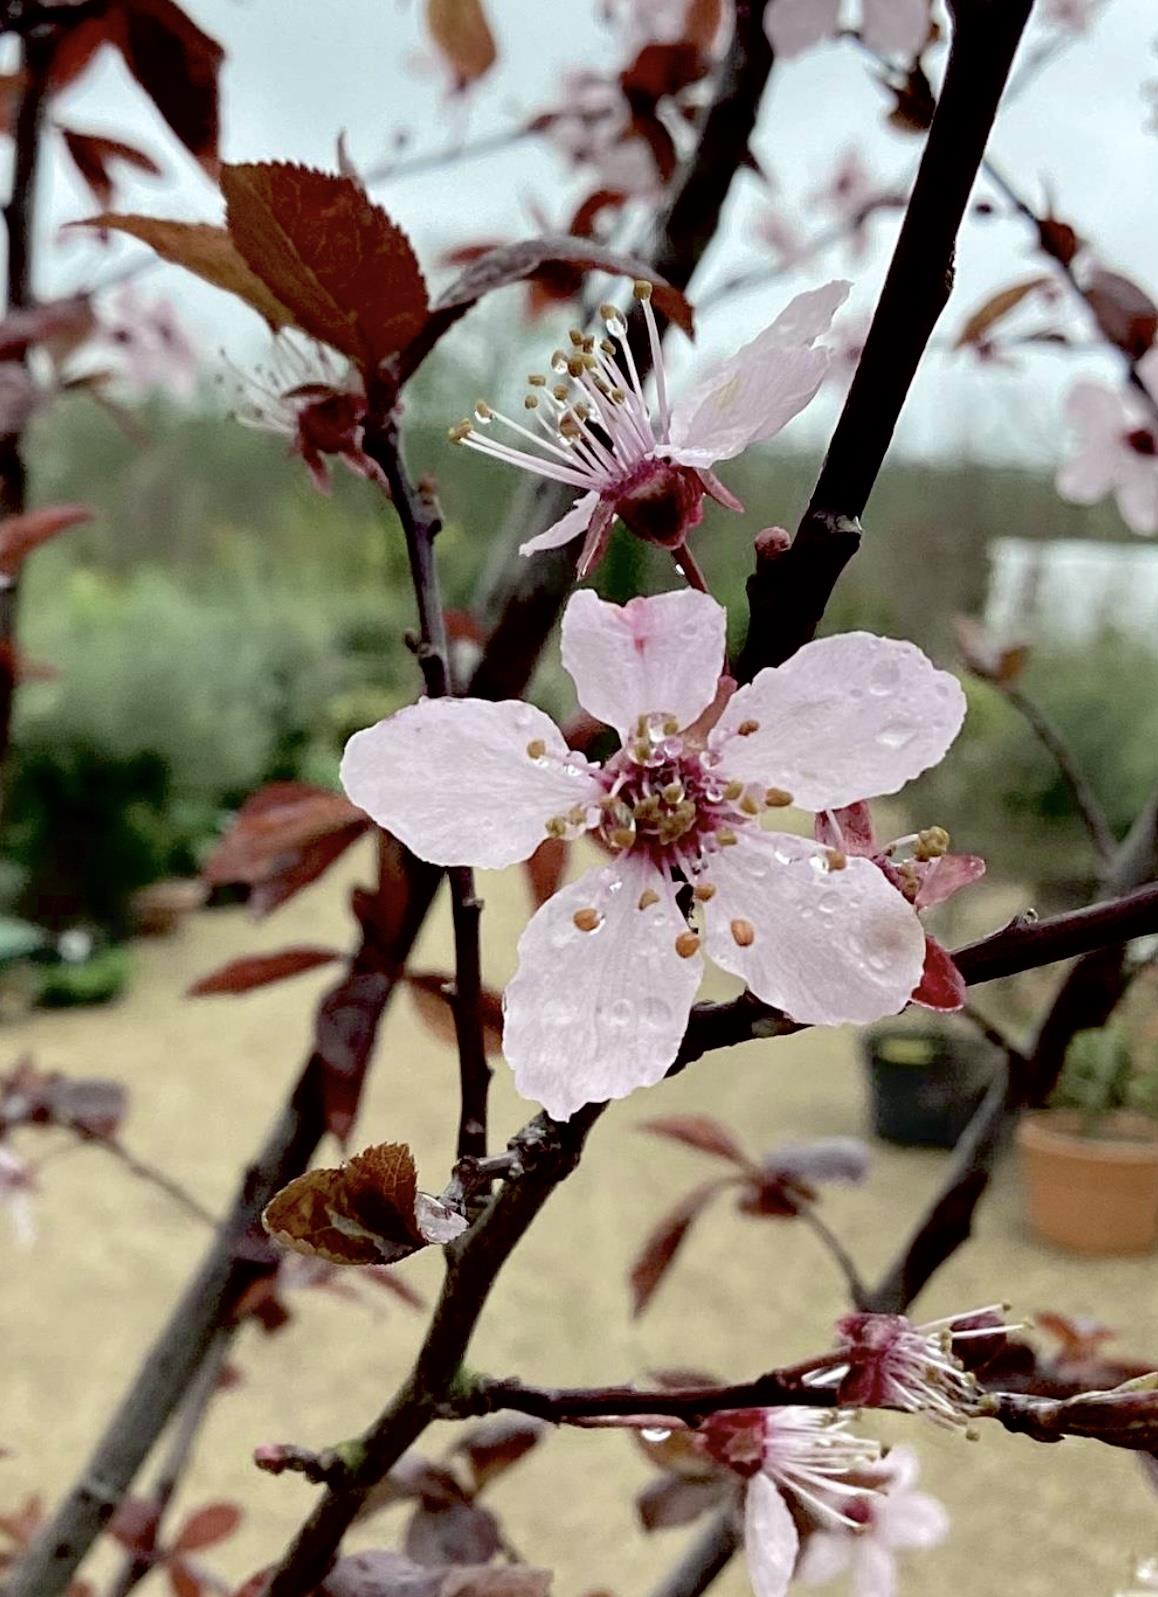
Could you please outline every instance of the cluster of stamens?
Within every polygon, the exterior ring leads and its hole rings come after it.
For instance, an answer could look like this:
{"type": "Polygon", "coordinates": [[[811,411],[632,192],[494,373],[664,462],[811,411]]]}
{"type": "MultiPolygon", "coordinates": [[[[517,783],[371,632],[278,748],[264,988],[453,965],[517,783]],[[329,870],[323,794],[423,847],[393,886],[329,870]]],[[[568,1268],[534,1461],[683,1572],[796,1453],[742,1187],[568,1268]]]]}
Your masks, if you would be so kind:
{"type": "MultiPolygon", "coordinates": [[[[550,375],[531,373],[523,405],[531,427],[508,416],[481,399],[470,416],[448,430],[450,439],[539,474],[591,491],[606,493],[620,485],[653,454],[657,443],[641,379],[628,339],[626,320],[616,307],[607,303],[599,309],[606,330],[601,338],[572,328],[567,349],[557,349],[550,358],[550,375]],[[529,448],[502,443],[481,431],[497,423],[521,439],[529,448]]],[[[642,306],[649,336],[656,384],[661,440],[667,437],[670,416],[657,324],[651,302],[651,284],[637,281],[633,295],[642,306]]]]}
{"type": "Polygon", "coordinates": [[[897,887],[911,903],[915,900],[922,885],[922,873],[918,866],[930,864],[948,853],[950,846],[950,834],[941,826],[933,826],[895,840],[886,846],[882,852],[895,872],[897,887]],[[907,857],[897,858],[903,851],[907,851],[907,857]]]}

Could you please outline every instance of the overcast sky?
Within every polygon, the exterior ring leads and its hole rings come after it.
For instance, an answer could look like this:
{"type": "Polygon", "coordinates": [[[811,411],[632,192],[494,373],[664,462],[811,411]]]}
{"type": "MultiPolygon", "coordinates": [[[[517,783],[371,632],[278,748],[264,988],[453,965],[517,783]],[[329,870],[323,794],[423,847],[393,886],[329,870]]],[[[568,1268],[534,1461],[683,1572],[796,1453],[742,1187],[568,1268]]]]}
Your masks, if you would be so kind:
{"type": "MultiPolygon", "coordinates": [[[[615,67],[616,39],[597,19],[598,0],[489,0],[502,64],[467,102],[449,102],[422,35],[420,0],[185,0],[192,15],[228,50],[223,91],[223,155],[232,160],[287,158],[332,168],[340,131],[360,167],[380,162],[403,131],[414,149],[437,150],[513,125],[529,112],[557,104],[560,75],[570,65],[615,67]]],[[[1089,35],[1051,60],[1000,118],[990,152],[1035,205],[1052,193],[1057,210],[1097,245],[1102,260],[1158,292],[1158,135],[1146,128],[1152,112],[1144,85],[1158,78],[1158,0],[1109,0],[1089,35]]],[[[756,151],[779,182],[778,200],[804,218],[806,197],[822,183],[838,153],[853,144],[884,181],[911,176],[921,146],[883,126],[883,98],[862,58],[846,40],[777,66],[764,106],[756,151]]],[[[1049,460],[1058,452],[1058,401],[1077,369],[1115,371],[1101,356],[1043,353],[1024,356],[1015,371],[978,370],[968,357],[933,353],[910,398],[898,446],[910,453],[972,452],[1049,460]]],[[[561,222],[582,189],[566,166],[537,140],[503,152],[380,184],[374,192],[410,232],[422,257],[465,238],[527,235],[535,203],[561,222]]],[[[110,53],[58,109],[63,121],[137,141],[163,164],[166,178],[126,182],[119,208],[216,221],[221,203],[209,181],[183,156],[115,58],[110,53]]],[[[838,274],[854,279],[854,306],[872,307],[897,226],[888,214],[873,221],[869,252],[857,262],[837,248],[804,272],[723,304],[702,318],[700,348],[725,351],[758,331],[791,293],[838,274]]],[[[53,241],[37,287],[54,293],[107,276],[142,252],[128,243],[101,250],[75,234],[59,240],[59,224],[92,211],[91,199],[58,161],[50,172],[43,214],[53,241]]],[[[961,246],[957,289],[941,330],[949,336],[990,291],[1035,269],[1025,227],[1015,221],[970,221],[961,246]]],[[[210,356],[222,345],[242,364],[260,353],[264,335],[255,317],[173,268],[149,273],[149,291],[170,293],[210,356]]],[[[745,174],[736,187],[724,236],[704,269],[700,287],[761,259],[750,227],[764,200],[756,177],[745,174]]],[[[831,423],[835,399],[820,403],[796,425],[808,436],[831,423]]],[[[1023,52],[1028,59],[1050,34],[1038,23],[1023,52]]]]}

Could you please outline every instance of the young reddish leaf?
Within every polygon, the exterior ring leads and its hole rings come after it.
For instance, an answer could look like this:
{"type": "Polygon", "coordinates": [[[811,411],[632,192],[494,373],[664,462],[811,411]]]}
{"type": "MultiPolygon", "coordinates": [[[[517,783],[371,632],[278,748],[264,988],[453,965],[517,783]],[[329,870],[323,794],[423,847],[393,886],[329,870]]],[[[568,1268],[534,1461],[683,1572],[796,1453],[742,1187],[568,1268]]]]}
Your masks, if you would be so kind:
{"type": "Polygon", "coordinates": [[[531,890],[532,899],[536,908],[540,907],[559,890],[567,867],[570,847],[566,839],[550,837],[544,840],[525,863],[524,867],[531,890]]]}
{"type": "Polygon", "coordinates": [[[108,207],[113,197],[114,181],[110,167],[113,162],[120,162],[150,175],[161,176],[161,169],[150,155],[136,147],[102,135],[59,126],[68,154],[99,205],[108,207]]]}
{"type": "Polygon", "coordinates": [[[1158,308],[1148,294],[1132,281],[1118,274],[1098,269],[1091,273],[1082,292],[1103,335],[1132,359],[1140,359],[1152,346],[1158,333],[1158,308]]]}
{"type": "Polygon", "coordinates": [[[444,1231],[459,1234],[467,1222],[436,1201],[418,1193],[415,1166],[409,1148],[403,1144],[382,1144],[369,1148],[339,1168],[315,1169],[289,1183],[267,1206],[262,1220],[274,1240],[299,1252],[338,1264],[392,1263],[420,1249],[432,1240],[429,1216],[439,1210],[444,1231]]]}
{"type": "Polygon", "coordinates": [[[485,1420],[471,1429],[455,1446],[454,1452],[464,1454],[470,1465],[476,1493],[493,1480],[504,1474],[542,1440],[548,1429],[546,1423],[529,1416],[498,1415],[485,1420]]]}
{"type": "MultiPolygon", "coordinates": [[[[427,972],[407,972],[405,977],[421,1019],[440,1040],[450,1046],[457,1046],[453,1001],[447,990],[453,988],[453,978],[449,973],[427,972]]],[[[495,1056],[501,1053],[503,1024],[502,998],[499,993],[485,987],[481,990],[479,1006],[485,1048],[488,1055],[495,1056]]]]}
{"type": "Polygon", "coordinates": [[[172,1545],[171,1552],[177,1554],[200,1551],[217,1544],[233,1535],[239,1527],[243,1516],[241,1510],[234,1504],[227,1502],[215,1502],[192,1513],[185,1522],[172,1545]]]}
{"type": "Polygon", "coordinates": [[[79,504],[67,504],[47,507],[4,518],[0,523],[0,575],[11,577],[16,575],[28,554],[63,531],[92,519],[93,512],[87,507],[79,504]]]}
{"type": "Polygon", "coordinates": [[[286,163],[228,165],[221,171],[230,234],[245,260],[308,333],[350,357],[369,373],[409,343],[423,328],[429,306],[423,276],[407,237],[381,208],[372,203],[360,185],[352,179],[286,163]]]}
{"type": "Polygon", "coordinates": [[[111,10],[116,19],[111,39],[120,49],[126,65],[178,139],[210,172],[216,172],[219,124],[218,107],[218,74],[225,54],[218,42],[203,32],[173,0],[122,0],[111,10]]]}
{"type": "Polygon", "coordinates": [[[162,259],[182,267],[213,285],[239,298],[260,314],[273,331],[296,324],[294,315],[250,268],[227,231],[212,225],[141,216],[104,212],[73,225],[118,231],[129,235],[148,245],[162,259]]]}
{"type": "Polygon", "coordinates": [[[672,1211],[659,1222],[647,1239],[630,1271],[629,1280],[633,1299],[632,1314],[637,1318],[647,1306],[671,1265],[692,1224],[727,1182],[716,1180],[705,1183],[689,1192],[672,1211]]]}
{"type": "Polygon", "coordinates": [[[1050,278],[1039,275],[1008,287],[992,295],[969,318],[959,334],[954,347],[959,348],[980,342],[998,322],[1008,315],[1034,291],[1050,283],[1050,278]]]}
{"type": "Polygon", "coordinates": [[[294,946],[268,954],[248,956],[229,962],[187,988],[187,997],[226,994],[241,994],[297,975],[342,957],[338,951],[312,946],[294,946]]]}
{"type": "Polygon", "coordinates": [[[159,1516],[156,1505],[141,1498],[127,1497],[120,1502],[108,1526],[108,1534],[126,1550],[134,1553],[149,1554],[154,1550],[159,1516]]]}
{"type": "Polygon", "coordinates": [[[653,42],[645,45],[619,79],[624,93],[636,113],[636,131],[641,130],[641,118],[654,117],[654,108],[660,100],[675,95],[703,78],[710,64],[701,50],[693,42],[677,41],[672,43],[653,42]]]}
{"type": "Polygon", "coordinates": [[[400,364],[400,377],[411,375],[449,329],[485,295],[497,289],[532,278],[561,265],[652,282],[653,304],[692,337],[695,323],[692,308],[685,296],[654,271],[647,263],[589,240],[562,235],[542,237],[499,247],[475,259],[434,303],[425,327],[406,350],[400,364]]]}
{"type": "Polygon", "coordinates": [[[716,1478],[693,1479],[669,1476],[650,1482],[636,1496],[636,1506],[642,1526],[648,1532],[690,1524],[720,1500],[726,1488],[725,1483],[716,1478]]]}
{"type": "Polygon", "coordinates": [[[1038,228],[1039,241],[1044,252],[1065,265],[1072,263],[1082,246],[1082,241],[1073,227],[1056,217],[1048,215],[1039,221],[1038,228]]]}
{"type": "Polygon", "coordinates": [[[496,1517],[483,1506],[461,1500],[435,1508],[420,1504],[407,1525],[403,1546],[406,1555],[422,1566],[487,1564],[503,1546],[496,1517]]]}
{"type": "Polygon", "coordinates": [[[730,1130],[716,1119],[705,1115],[675,1115],[642,1122],[639,1129],[660,1136],[674,1140],[705,1153],[711,1154],[748,1168],[751,1162],[730,1130]]]}
{"type": "Polygon", "coordinates": [[[260,913],[268,913],[321,874],[370,824],[367,818],[341,794],[303,782],[279,782],[263,788],[246,800],[229,830],[204,866],[205,879],[214,884],[244,882],[257,890],[250,906],[260,913]]]}
{"type": "Polygon", "coordinates": [[[356,1115],[367,1068],[383,1010],[392,983],[379,971],[354,971],[326,993],[318,1006],[315,1023],[315,1050],[323,1068],[323,1104],[327,1128],[342,1142],[348,1137],[356,1115]]]}
{"type": "Polygon", "coordinates": [[[416,1291],[392,1268],[385,1266],[369,1266],[364,1272],[365,1278],[393,1295],[412,1309],[420,1310],[426,1307],[426,1300],[416,1291]]]}
{"type": "Polygon", "coordinates": [[[934,938],[927,936],[925,963],[920,981],[912,996],[912,1001],[924,1008],[944,1013],[958,1012],[963,1006],[967,997],[967,987],[961,974],[948,951],[934,938]]]}
{"type": "Polygon", "coordinates": [[[428,30],[434,42],[446,59],[454,75],[456,92],[461,92],[484,75],[493,65],[497,57],[496,45],[481,0],[427,0],[426,17],[428,30]]]}
{"type": "Polygon", "coordinates": [[[723,9],[722,0],[689,0],[685,14],[683,36],[685,41],[696,46],[702,52],[709,51],[720,30],[723,9]]]}
{"type": "Polygon", "coordinates": [[[175,1557],[166,1563],[166,1571],[174,1597],[206,1597],[205,1585],[198,1572],[181,1559],[175,1557]]]}

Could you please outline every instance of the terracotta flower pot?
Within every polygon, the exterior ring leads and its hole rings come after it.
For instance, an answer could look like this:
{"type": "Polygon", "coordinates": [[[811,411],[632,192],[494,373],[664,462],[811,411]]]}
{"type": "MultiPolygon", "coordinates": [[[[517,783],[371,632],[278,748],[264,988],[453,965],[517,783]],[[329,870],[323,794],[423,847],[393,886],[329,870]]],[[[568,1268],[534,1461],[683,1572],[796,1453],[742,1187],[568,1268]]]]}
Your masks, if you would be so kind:
{"type": "Polygon", "coordinates": [[[174,878],[159,881],[136,891],[132,896],[131,906],[134,928],[140,936],[164,936],[172,934],[187,915],[204,906],[209,890],[200,878],[174,878]]]}
{"type": "Polygon", "coordinates": [[[1158,1125],[1147,1117],[1122,1111],[1104,1117],[1097,1136],[1081,1135],[1082,1115],[1078,1110],[1051,1110],[1024,1116],[1016,1131],[1031,1224],[1042,1239],[1073,1251],[1094,1254],[1119,1254],[1149,1251],[1158,1240],[1158,1125]]]}

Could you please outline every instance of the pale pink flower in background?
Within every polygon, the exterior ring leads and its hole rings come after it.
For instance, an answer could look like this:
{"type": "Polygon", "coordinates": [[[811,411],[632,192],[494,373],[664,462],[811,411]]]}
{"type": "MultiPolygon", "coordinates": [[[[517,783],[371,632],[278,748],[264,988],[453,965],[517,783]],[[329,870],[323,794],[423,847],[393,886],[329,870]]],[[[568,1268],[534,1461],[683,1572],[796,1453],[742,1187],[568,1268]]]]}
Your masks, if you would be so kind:
{"type": "Polygon", "coordinates": [[[451,439],[529,471],[576,487],[582,494],[559,521],[521,546],[523,555],[558,547],[586,533],[578,574],[587,574],[604,551],[616,516],[637,536],[673,551],[690,579],[702,586],[685,541],[701,520],[705,493],[734,511],[743,507],[716,478],[712,467],[775,435],[815,397],[829,367],[829,351],[815,344],[848,294],[849,283],[836,282],[795,297],[766,330],[730,358],[716,361],[672,404],[648,284],[636,285],[650,339],[656,383],[657,415],[652,417],[620,313],[609,305],[602,308],[607,334],[602,340],[573,330],[570,347],[551,356],[551,375],[533,374],[524,403],[527,424],[518,422],[480,401],[473,416],[451,429],[451,439]],[[523,441],[525,448],[498,442],[487,431],[496,423],[523,441]]]}
{"type": "Polygon", "coordinates": [[[843,394],[847,394],[861,360],[873,317],[867,312],[845,315],[833,327],[830,342],[832,359],[829,371],[829,386],[843,394]]]}
{"type": "Polygon", "coordinates": [[[114,353],[115,375],[132,392],[142,394],[161,392],[187,400],[197,391],[200,364],[198,351],[181,325],[169,300],[162,298],[144,301],[131,286],[122,289],[99,316],[94,346],[114,353]]]}
{"type": "Polygon", "coordinates": [[[975,1417],[982,1391],[970,1367],[970,1359],[984,1363],[1007,1341],[1009,1331],[1000,1306],[996,1305],[917,1325],[903,1315],[859,1312],[843,1316],[836,1324],[839,1347],[847,1353],[848,1363],[832,1366],[806,1379],[814,1386],[834,1388],[838,1403],[845,1408],[891,1408],[924,1415],[939,1425],[961,1427],[975,1417]]]}
{"type": "Polygon", "coordinates": [[[328,494],[331,486],[328,458],[340,459],[355,474],[373,480],[381,480],[380,470],[363,451],[363,429],[366,407],[365,387],[358,372],[348,360],[292,329],[280,332],[273,341],[271,359],[247,372],[237,372],[239,393],[235,417],[242,425],[289,439],[292,453],[301,458],[318,490],[328,494]]]}
{"type": "MultiPolygon", "coordinates": [[[[686,37],[690,12],[696,0],[607,0],[604,9],[605,18],[618,29],[628,50],[634,53],[650,43],[676,43],[686,37]]],[[[711,43],[713,52],[718,48],[730,22],[730,6],[725,4],[720,7],[720,24],[711,43]]]]}
{"type": "Polygon", "coordinates": [[[835,223],[847,230],[847,240],[852,258],[856,260],[863,256],[868,244],[868,224],[876,210],[897,205],[897,196],[882,187],[855,148],[849,147],[838,156],[826,181],[810,195],[809,202],[832,218],[835,223]]]}
{"type": "MultiPolygon", "coordinates": [[[[930,33],[931,0],[862,0],[858,8],[860,36],[869,48],[882,54],[912,57],[921,51],[930,33]]],[[[765,14],[765,30],[778,56],[784,58],[796,56],[839,33],[842,19],[842,0],[769,0],[765,14]]]]}
{"type": "MultiPolygon", "coordinates": [[[[1056,487],[1063,498],[1087,505],[1113,494],[1123,520],[1136,533],[1148,536],[1158,532],[1158,433],[1153,416],[1133,395],[1084,378],[1072,387],[1063,407],[1075,439],[1075,451],[1057,474],[1056,487]]],[[[1158,346],[1138,362],[1138,375],[1152,394],[1158,394],[1158,346]]]]}
{"type": "Polygon", "coordinates": [[[877,1490],[844,1506],[852,1524],[825,1525],[807,1538],[796,1569],[794,1580],[803,1587],[823,1584],[846,1572],[851,1574],[850,1597],[893,1597],[897,1589],[897,1553],[937,1546],[946,1539],[950,1528],[949,1515],[940,1501],[914,1489],[919,1476],[919,1461],[913,1449],[903,1445],[892,1448],[882,1460],[867,1471],[877,1490]]]}
{"type": "MultiPolygon", "coordinates": [[[[863,802],[818,816],[814,829],[817,839],[848,854],[872,860],[920,915],[944,902],[985,875],[985,861],[977,855],[948,853],[949,837],[943,828],[932,827],[883,843],[877,839],[869,805],[863,802]]],[[[964,1006],[966,991],[964,980],[946,949],[934,938],[926,933],[926,958],[921,980],[911,996],[913,1002],[938,1012],[954,1012],[964,1006]]]]}
{"type": "Polygon", "coordinates": [[[617,731],[622,747],[601,767],[572,751],[549,717],[527,703],[445,699],[420,701],[349,740],[341,775],[350,798],[421,858],[437,864],[500,868],[527,859],[544,837],[596,833],[613,856],[544,903],[519,939],[519,967],[505,994],[504,1049],[520,1091],[562,1120],[588,1102],[618,1098],[661,1079],[675,1059],[702,973],[701,947],[763,1000],[802,1022],[870,1021],[903,1008],[921,975],[926,941],[913,908],[872,862],[759,824],[765,811],[794,803],[813,811],[838,808],[862,792],[892,793],[943,756],[961,726],[965,702],[959,684],[909,644],[857,632],[809,643],[783,666],[762,671],[721,706],[726,614],[710,596],[688,589],[613,605],[584,590],[572,595],[563,619],[562,654],[584,710],[617,731]],[[697,931],[677,895],[686,881],[697,931]]]}
{"type": "Polygon", "coordinates": [[[781,208],[770,204],[757,217],[753,225],[753,232],[760,243],[771,251],[776,265],[780,270],[789,271],[803,264],[813,253],[812,243],[801,228],[781,208]]]}
{"type": "Polygon", "coordinates": [[[563,74],[561,108],[544,120],[544,135],[572,165],[589,167],[601,188],[639,199],[654,198],[662,188],[662,178],[651,147],[645,138],[631,131],[631,110],[617,78],[585,69],[570,69],[563,74]]]}
{"type": "Polygon", "coordinates": [[[1055,27],[1075,32],[1084,32],[1088,30],[1105,4],[1105,0],[1042,0],[1037,13],[1041,20],[1055,27]]]}
{"type": "Polygon", "coordinates": [[[792,1499],[820,1524],[856,1534],[876,1490],[872,1475],[881,1468],[879,1443],[851,1433],[852,1415],[842,1410],[796,1407],[728,1411],[709,1418],[698,1431],[710,1455],[747,1479],[744,1514],[744,1549],[750,1582],[756,1597],[784,1597],[793,1578],[800,1547],[799,1532],[787,1499],[792,1499]]]}
{"type": "Polygon", "coordinates": [[[0,1144],[0,1204],[7,1209],[11,1227],[17,1241],[24,1246],[31,1245],[35,1238],[36,1229],[32,1211],[31,1194],[36,1186],[28,1165],[0,1144]]]}

